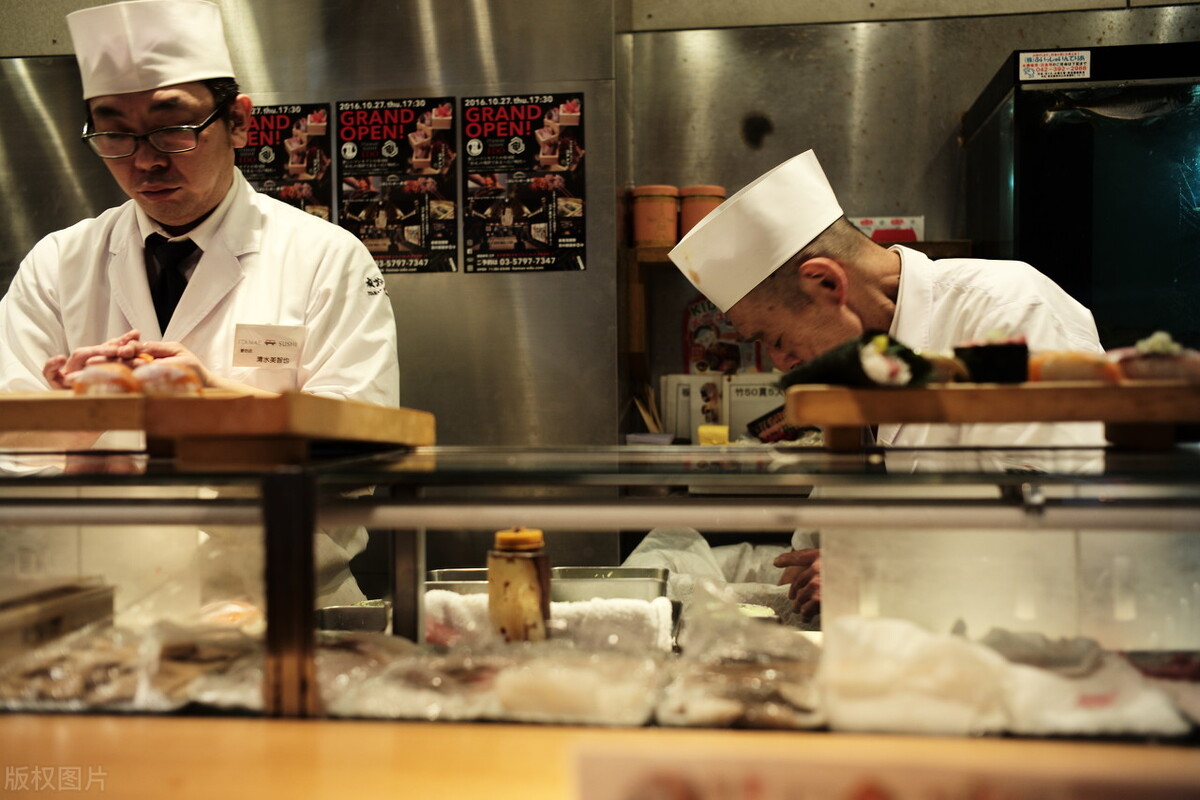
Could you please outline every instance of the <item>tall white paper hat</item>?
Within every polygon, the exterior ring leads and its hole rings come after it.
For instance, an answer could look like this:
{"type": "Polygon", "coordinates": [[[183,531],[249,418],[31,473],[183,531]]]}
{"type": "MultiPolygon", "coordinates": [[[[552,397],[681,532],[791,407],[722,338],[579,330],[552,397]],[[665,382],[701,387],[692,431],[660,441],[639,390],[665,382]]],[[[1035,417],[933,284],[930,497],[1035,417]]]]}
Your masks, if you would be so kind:
{"type": "Polygon", "coordinates": [[[813,151],[809,150],[784,162],[746,186],[700,220],[669,253],[669,257],[690,281],[723,312],[727,311],[774,271],[811,242],[842,215],[842,210],[813,151]]]}
{"type": "Polygon", "coordinates": [[[104,95],[130,93],[207,79],[234,76],[219,7],[205,0],[133,0],[84,9],[68,14],[67,20],[82,78],[84,100],[104,95]]]}

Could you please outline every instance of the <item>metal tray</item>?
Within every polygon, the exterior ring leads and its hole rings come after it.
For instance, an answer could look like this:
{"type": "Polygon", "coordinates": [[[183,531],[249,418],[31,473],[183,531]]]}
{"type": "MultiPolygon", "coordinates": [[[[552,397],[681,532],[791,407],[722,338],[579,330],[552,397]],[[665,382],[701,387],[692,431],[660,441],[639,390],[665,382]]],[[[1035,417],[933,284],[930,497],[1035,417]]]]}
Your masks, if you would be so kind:
{"type": "Polygon", "coordinates": [[[579,601],[597,598],[622,598],[652,600],[657,597],[665,596],[669,571],[664,568],[614,567],[564,567],[551,568],[551,599],[555,601],[579,601]]]}
{"type": "Polygon", "coordinates": [[[458,568],[429,570],[427,574],[427,582],[443,582],[480,581],[487,582],[487,567],[477,567],[475,568],[458,568]]]}

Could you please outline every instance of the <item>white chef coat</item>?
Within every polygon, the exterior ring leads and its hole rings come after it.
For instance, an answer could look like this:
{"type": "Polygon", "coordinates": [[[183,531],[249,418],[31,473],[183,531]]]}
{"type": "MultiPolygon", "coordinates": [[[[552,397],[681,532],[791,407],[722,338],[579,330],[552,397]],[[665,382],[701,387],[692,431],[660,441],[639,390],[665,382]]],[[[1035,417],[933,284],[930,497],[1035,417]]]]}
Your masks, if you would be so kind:
{"type": "Polygon", "coordinates": [[[189,235],[204,250],[166,331],[159,330],[146,273],[144,241],[149,223],[133,200],[40,240],[25,259],[0,305],[0,391],[32,391],[48,389],[41,367],[49,357],[106,341],[135,328],[145,340],[179,341],[216,374],[271,391],[299,390],[322,396],[347,398],[388,405],[398,405],[398,367],[394,316],[382,277],[369,252],[350,232],[258,192],[236,170],[232,187],[215,212],[189,235]],[[236,324],[305,326],[306,338],[298,368],[233,367],[236,324]]]}
{"type": "MultiPolygon", "coordinates": [[[[891,247],[901,258],[900,284],[890,335],[913,349],[949,353],[959,343],[984,338],[994,331],[1025,337],[1030,351],[1061,350],[1104,352],[1091,312],[1047,277],[1023,262],[975,259],[930,259],[923,253],[901,246],[891,247]]],[[[1105,442],[1102,423],[1015,424],[955,425],[919,424],[879,425],[876,442],[885,447],[1022,446],[1101,446],[1105,442]]]]}
{"type": "MultiPolygon", "coordinates": [[[[42,238],[26,257],[0,305],[0,391],[36,391],[48,389],[41,367],[49,357],[106,341],[136,328],[145,340],[179,341],[215,374],[271,391],[300,390],[311,394],[396,406],[399,392],[395,321],[382,276],[368,250],[350,232],[255,191],[236,168],[231,188],[213,213],[188,234],[203,251],[166,330],[160,332],[147,278],[144,243],[147,234],[162,230],[132,201],[42,238]],[[293,368],[233,367],[236,324],[304,326],[305,340],[298,365],[293,368]]],[[[366,532],[359,527],[321,531],[316,539],[319,603],[351,603],[364,599],[348,569],[349,560],[366,546],[366,532]]],[[[255,537],[230,527],[206,530],[211,549],[222,557],[198,559],[208,566],[207,582],[219,592],[238,564],[253,563],[255,537]]],[[[125,540],[136,548],[136,535],[125,540]]]]}

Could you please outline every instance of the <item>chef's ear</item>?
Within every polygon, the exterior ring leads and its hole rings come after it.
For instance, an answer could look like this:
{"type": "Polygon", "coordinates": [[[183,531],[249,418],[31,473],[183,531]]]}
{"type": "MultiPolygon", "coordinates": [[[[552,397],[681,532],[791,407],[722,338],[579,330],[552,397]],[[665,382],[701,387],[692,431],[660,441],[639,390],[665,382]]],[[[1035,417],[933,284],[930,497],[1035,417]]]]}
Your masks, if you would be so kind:
{"type": "Polygon", "coordinates": [[[806,296],[816,301],[826,301],[842,305],[846,302],[847,290],[847,277],[845,272],[835,260],[825,257],[815,257],[805,261],[799,266],[798,275],[806,296]]]}
{"type": "Polygon", "coordinates": [[[253,105],[249,97],[240,93],[231,104],[228,116],[228,122],[232,143],[235,148],[245,146],[248,139],[248,134],[253,105]]]}

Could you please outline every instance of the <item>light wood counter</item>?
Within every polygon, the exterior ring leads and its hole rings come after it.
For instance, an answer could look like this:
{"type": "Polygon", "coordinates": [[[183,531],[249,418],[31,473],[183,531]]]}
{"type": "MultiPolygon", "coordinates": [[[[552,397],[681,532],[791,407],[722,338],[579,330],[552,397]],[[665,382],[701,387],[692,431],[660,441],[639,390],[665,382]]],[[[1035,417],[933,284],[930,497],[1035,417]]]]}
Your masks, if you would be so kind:
{"type": "Polygon", "coordinates": [[[684,758],[711,756],[754,758],[811,770],[814,762],[829,768],[952,766],[988,774],[1137,783],[1146,790],[1139,797],[1200,797],[1200,749],[1158,745],[749,731],[581,728],[560,726],[285,720],[237,718],[0,714],[0,757],[8,784],[0,796],[14,798],[87,794],[117,798],[204,798],[443,798],[547,800],[579,797],[574,760],[581,749],[684,758]],[[89,769],[104,774],[91,791],[37,791],[16,788],[13,781],[33,768],[79,767],[86,783],[89,769]]]}

